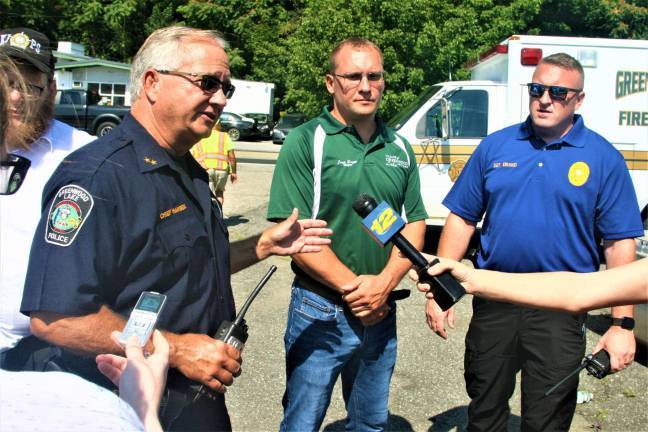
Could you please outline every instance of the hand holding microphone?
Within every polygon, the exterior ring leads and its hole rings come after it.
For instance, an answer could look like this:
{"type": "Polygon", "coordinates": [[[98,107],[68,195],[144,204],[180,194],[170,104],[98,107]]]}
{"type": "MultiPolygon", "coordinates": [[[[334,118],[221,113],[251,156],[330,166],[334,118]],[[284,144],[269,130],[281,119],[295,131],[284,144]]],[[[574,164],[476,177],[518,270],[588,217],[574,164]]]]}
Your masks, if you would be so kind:
{"type": "Polygon", "coordinates": [[[431,276],[427,273],[427,269],[438,262],[436,259],[428,263],[424,256],[400,233],[406,222],[385,202],[379,204],[370,196],[362,193],[352,204],[353,208],[363,219],[363,226],[381,246],[391,241],[418,269],[419,281],[430,285],[436,303],[445,311],[451,307],[465,295],[465,291],[461,284],[448,272],[435,276],[431,276]]]}

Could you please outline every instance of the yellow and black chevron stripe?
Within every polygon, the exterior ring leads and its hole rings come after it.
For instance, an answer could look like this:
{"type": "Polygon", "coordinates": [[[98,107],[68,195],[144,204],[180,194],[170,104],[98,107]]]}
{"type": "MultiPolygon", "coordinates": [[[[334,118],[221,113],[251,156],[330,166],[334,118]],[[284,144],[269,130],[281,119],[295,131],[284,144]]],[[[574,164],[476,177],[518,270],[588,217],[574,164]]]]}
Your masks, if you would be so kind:
{"type": "MultiPolygon", "coordinates": [[[[427,145],[421,144],[412,146],[418,164],[430,164],[449,165],[459,161],[466,162],[475,150],[476,145],[435,145],[431,143],[427,145]]],[[[648,170],[648,151],[634,150],[622,150],[621,153],[623,155],[629,170],[648,170]]]]}

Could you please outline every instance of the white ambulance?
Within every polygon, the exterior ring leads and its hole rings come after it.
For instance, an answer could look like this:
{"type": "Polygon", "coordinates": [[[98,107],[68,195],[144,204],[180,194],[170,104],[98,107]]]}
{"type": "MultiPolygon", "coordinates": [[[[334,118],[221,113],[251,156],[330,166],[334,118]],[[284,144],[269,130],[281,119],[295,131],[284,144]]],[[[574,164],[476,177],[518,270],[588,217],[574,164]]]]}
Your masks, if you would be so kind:
{"type": "Polygon", "coordinates": [[[585,101],[578,112],[583,115],[586,126],[594,130],[613,143],[625,158],[633,180],[646,230],[648,227],[648,41],[542,36],[512,36],[481,55],[471,66],[471,80],[445,82],[433,86],[415,102],[393,118],[389,123],[413,145],[420,171],[422,194],[428,214],[428,226],[442,227],[448,211],[441,203],[472,153],[483,137],[507,126],[524,121],[528,114],[529,96],[525,85],[531,81],[532,73],[541,58],[559,52],[564,52],[579,60],[585,71],[585,101]]]}

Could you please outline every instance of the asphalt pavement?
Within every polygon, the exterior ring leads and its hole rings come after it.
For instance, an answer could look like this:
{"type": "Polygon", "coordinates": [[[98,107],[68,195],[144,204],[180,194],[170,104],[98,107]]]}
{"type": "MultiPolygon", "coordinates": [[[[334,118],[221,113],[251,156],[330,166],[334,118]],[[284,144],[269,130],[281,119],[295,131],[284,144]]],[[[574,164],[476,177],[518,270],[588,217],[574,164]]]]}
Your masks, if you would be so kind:
{"type": "MultiPolygon", "coordinates": [[[[465,392],[463,376],[464,339],[471,313],[470,298],[464,298],[456,307],[457,321],[456,328],[450,331],[448,340],[443,340],[431,332],[425,324],[423,295],[413,290],[411,297],[399,302],[397,311],[398,323],[399,352],[390,392],[390,431],[463,431],[466,427],[468,398],[465,392]]],[[[283,338],[292,277],[289,258],[273,257],[232,276],[232,288],[239,308],[272,263],[279,267],[252,305],[246,317],[250,335],[243,354],[243,373],[228,390],[226,395],[234,431],[277,431],[282,417],[281,401],[285,383],[283,338]]],[[[592,393],[592,400],[579,406],[570,431],[648,431],[648,370],[637,362],[624,371],[599,380],[582,373],[579,390],[592,393]]],[[[239,181],[233,185],[228,180],[224,208],[231,240],[235,241],[257,233],[270,225],[265,219],[270,184],[274,167],[273,163],[254,164],[242,162],[239,166],[239,181]]],[[[338,382],[322,429],[326,431],[344,431],[345,410],[338,382]]],[[[519,430],[520,400],[518,388],[511,400],[510,432],[519,430]]],[[[600,333],[603,329],[608,308],[590,313],[587,326],[600,333]]],[[[592,349],[599,337],[593,330],[588,330],[588,349],[592,349]]],[[[248,144],[270,149],[272,144],[261,142],[248,144]]],[[[410,281],[402,281],[401,288],[414,288],[410,281]]]]}

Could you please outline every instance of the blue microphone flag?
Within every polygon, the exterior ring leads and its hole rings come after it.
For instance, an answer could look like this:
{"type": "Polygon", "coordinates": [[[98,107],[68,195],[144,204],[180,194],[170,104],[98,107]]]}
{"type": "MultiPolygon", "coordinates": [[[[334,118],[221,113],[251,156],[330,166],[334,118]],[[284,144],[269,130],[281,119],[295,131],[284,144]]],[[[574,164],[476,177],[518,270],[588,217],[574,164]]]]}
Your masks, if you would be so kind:
{"type": "Polygon", "coordinates": [[[376,241],[382,246],[389,242],[391,238],[405,226],[405,222],[384,200],[366,216],[362,221],[363,226],[376,241]]]}

